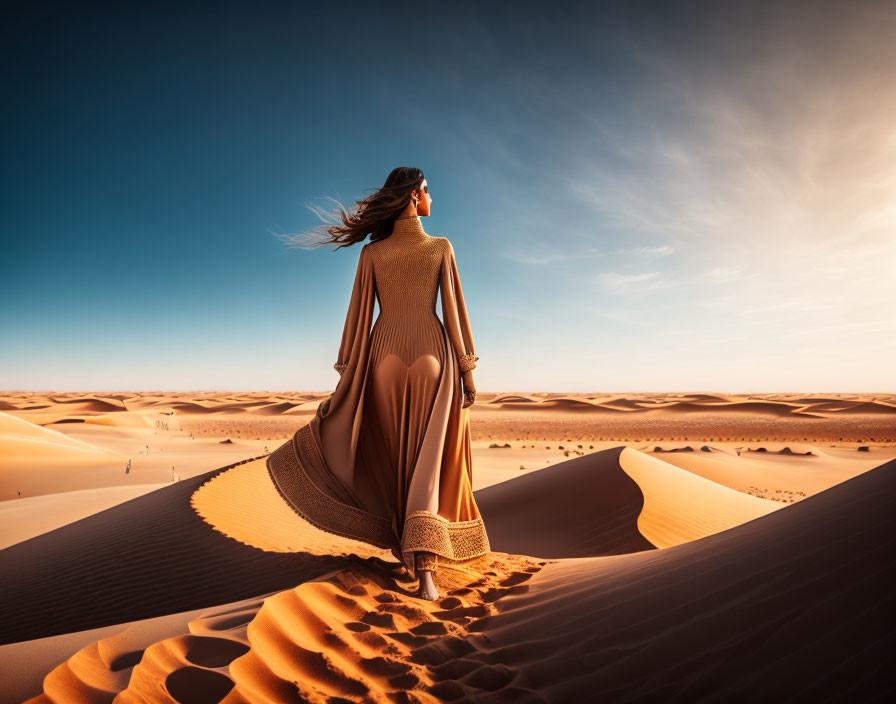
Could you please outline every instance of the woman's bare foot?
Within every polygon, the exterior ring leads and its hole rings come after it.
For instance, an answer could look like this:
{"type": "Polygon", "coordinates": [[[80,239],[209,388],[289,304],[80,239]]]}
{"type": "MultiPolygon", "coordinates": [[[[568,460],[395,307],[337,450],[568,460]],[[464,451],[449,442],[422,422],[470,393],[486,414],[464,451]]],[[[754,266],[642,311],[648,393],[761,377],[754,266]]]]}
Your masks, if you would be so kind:
{"type": "Polygon", "coordinates": [[[420,570],[419,573],[420,588],[418,593],[420,598],[431,600],[439,599],[439,594],[434,582],[431,570],[420,570]]]}

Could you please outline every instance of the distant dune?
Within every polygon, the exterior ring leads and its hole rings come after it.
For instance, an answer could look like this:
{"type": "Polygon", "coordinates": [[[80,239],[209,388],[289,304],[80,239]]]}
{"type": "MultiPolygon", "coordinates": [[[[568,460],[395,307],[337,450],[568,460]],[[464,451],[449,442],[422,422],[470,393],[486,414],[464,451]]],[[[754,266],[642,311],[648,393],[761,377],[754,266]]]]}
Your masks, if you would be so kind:
{"type": "Polygon", "coordinates": [[[283,401],[278,403],[274,403],[269,405],[264,405],[254,409],[254,413],[269,415],[277,415],[288,412],[294,409],[299,404],[283,401]]]}
{"type": "Polygon", "coordinates": [[[98,412],[102,413],[114,411],[124,411],[128,409],[122,402],[110,400],[107,398],[51,398],[54,403],[66,405],[66,411],[70,413],[75,412],[98,412]]]}
{"type": "Polygon", "coordinates": [[[123,468],[126,458],[119,454],[70,437],[58,431],[39,426],[4,412],[0,412],[0,501],[16,498],[24,483],[32,486],[41,484],[41,477],[46,494],[83,488],[85,482],[84,473],[101,474],[114,468],[123,468]]]}
{"type": "Polygon", "coordinates": [[[503,395],[497,396],[488,400],[487,403],[494,404],[526,404],[539,403],[542,399],[531,396],[518,395],[503,395]]]}

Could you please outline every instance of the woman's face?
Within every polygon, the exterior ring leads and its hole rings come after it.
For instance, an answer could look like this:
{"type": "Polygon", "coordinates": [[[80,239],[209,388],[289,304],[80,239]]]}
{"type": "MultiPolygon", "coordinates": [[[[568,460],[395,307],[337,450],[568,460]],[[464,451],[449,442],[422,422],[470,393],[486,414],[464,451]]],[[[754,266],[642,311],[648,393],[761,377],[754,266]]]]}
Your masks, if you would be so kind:
{"type": "Polygon", "coordinates": [[[423,216],[430,216],[430,207],[432,200],[429,194],[429,190],[427,181],[425,178],[420,185],[418,192],[420,195],[417,206],[417,214],[423,216]]]}

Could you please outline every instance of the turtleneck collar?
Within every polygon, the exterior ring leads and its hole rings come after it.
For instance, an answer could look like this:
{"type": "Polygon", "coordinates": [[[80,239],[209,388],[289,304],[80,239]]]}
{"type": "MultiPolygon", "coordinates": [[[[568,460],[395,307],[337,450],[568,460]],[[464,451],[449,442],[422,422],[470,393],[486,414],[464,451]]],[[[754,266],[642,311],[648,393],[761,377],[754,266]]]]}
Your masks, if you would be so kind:
{"type": "Polygon", "coordinates": [[[415,215],[410,217],[402,217],[395,220],[391,236],[403,239],[422,239],[428,236],[423,227],[419,215],[415,215]]]}

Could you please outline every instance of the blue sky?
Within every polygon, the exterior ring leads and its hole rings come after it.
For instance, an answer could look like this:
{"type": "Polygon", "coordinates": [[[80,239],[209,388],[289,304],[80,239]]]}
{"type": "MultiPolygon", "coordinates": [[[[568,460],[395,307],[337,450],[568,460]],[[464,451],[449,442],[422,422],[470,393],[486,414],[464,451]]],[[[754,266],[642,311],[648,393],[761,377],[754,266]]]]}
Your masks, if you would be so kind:
{"type": "Polygon", "coordinates": [[[10,17],[4,32],[0,293],[0,390],[328,390],[339,379],[333,368],[359,249],[289,250],[276,234],[300,232],[321,224],[309,205],[328,208],[327,196],[351,206],[401,164],[423,168],[434,200],[425,229],[454,243],[480,360],[475,379],[480,391],[894,392],[896,344],[896,97],[892,89],[896,11],[884,3],[603,3],[499,4],[343,3],[317,8],[287,2],[148,4],[141,11],[118,4],[30,8],[10,17]]]}

